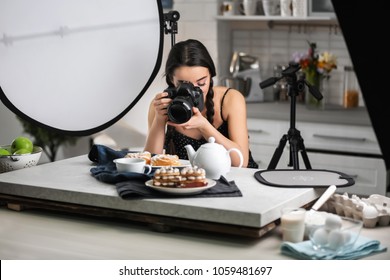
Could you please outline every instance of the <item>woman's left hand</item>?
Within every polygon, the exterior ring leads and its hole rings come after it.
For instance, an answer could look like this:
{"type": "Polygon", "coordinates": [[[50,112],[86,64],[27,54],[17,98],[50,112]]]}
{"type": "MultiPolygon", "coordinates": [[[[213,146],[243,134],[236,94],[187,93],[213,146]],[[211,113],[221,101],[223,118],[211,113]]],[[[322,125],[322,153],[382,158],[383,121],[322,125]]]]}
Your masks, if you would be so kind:
{"type": "Polygon", "coordinates": [[[180,124],[174,123],[169,121],[167,124],[176,127],[181,127],[186,130],[191,129],[199,129],[203,126],[208,123],[207,119],[202,115],[198,108],[194,106],[192,109],[193,113],[193,115],[190,119],[190,120],[185,123],[180,124]]]}

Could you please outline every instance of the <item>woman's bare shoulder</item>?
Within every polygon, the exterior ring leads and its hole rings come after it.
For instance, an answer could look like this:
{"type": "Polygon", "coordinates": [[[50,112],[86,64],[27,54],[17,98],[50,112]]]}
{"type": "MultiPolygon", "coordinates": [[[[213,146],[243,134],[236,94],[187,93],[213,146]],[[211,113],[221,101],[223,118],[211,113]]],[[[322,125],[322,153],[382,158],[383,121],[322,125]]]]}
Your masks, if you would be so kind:
{"type": "Polygon", "coordinates": [[[220,98],[221,100],[225,94],[225,96],[224,101],[225,102],[241,102],[245,103],[245,99],[242,93],[237,90],[233,88],[229,88],[224,86],[216,86],[215,88],[214,86],[214,91],[217,93],[220,98]],[[228,91],[228,92],[225,91],[229,90],[228,91]]]}
{"type": "Polygon", "coordinates": [[[243,94],[237,90],[233,88],[229,88],[225,86],[215,86],[214,88],[214,92],[218,92],[218,94],[222,96],[227,92],[227,96],[229,95],[237,97],[243,97],[243,94]],[[228,93],[227,91],[228,89],[228,93]]]}

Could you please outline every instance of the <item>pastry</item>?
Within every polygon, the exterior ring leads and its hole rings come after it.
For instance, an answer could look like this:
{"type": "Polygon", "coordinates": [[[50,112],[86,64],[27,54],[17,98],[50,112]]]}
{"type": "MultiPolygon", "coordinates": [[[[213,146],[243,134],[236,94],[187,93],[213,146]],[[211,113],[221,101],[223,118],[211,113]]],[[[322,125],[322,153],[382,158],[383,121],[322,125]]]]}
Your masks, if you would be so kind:
{"type": "Polygon", "coordinates": [[[153,178],[153,185],[159,187],[182,188],[202,187],[207,185],[206,173],[203,168],[193,167],[187,167],[180,169],[176,167],[168,166],[170,167],[162,167],[155,172],[153,178]]]}
{"type": "Polygon", "coordinates": [[[181,163],[178,156],[177,155],[165,154],[157,154],[159,155],[154,155],[151,159],[151,165],[154,166],[180,166],[181,164],[181,163]]]}
{"type": "Polygon", "coordinates": [[[151,153],[147,151],[143,151],[145,152],[131,152],[126,154],[125,157],[128,158],[141,158],[145,160],[146,162],[146,164],[150,165],[151,163],[151,153]]]}

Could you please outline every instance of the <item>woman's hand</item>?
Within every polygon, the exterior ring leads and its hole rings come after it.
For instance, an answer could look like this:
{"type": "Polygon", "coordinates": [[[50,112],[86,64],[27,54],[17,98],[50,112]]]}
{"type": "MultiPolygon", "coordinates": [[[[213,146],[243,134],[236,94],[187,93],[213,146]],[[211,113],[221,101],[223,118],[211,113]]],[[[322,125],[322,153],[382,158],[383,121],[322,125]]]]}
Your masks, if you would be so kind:
{"type": "Polygon", "coordinates": [[[194,106],[192,109],[193,115],[190,119],[190,120],[185,123],[179,124],[168,121],[168,123],[166,124],[177,127],[181,127],[185,130],[194,129],[199,129],[201,128],[208,123],[207,119],[202,115],[198,108],[194,106]]]}
{"type": "Polygon", "coordinates": [[[153,105],[155,110],[155,117],[159,119],[163,119],[166,122],[168,120],[167,113],[167,108],[170,103],[171,103],[172,99],[168,97],[168,93],[167,92],[157,93],[153,101],[153,105]]]}

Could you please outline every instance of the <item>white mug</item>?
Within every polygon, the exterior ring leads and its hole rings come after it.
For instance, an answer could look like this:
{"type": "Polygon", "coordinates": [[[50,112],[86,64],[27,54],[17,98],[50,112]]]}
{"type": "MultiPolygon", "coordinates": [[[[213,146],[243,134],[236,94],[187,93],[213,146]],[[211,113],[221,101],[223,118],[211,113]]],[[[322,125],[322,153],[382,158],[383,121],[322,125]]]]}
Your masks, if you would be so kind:
{"type": "Polygon", "coordinates": [[[150,174],[153,168],[149,165],[147,165],[145,160],[140,158],[118,158],[113,161],[116,165],[118,173],[119,172],[128,172],[141,173],[150,174]]]}
{"type": "Polygon", "coordinates": [[[295,17],[304,17],[306,16],[307,8],[307,1],[305,0],[292,0],[292,5],[293,11],[292,15],[295,17]]]}
{"type": "Polygon", "coordinates": [[[292,0],[280,0],[281,17],[282,16],[292,16],[292,0]]]}
{"type": "Polygon", "coordinates": [[[248,16],[252,16],[257,14],[257,6],[258,0],[243,0],[241,6],[240,4],[240,8],[241,12],[248,16]]]}
{"type": "Polygon", "coordinates": [[[264,13],[267,17],[268,16],[280,15],[279,5],[280,1],[276,0],[262,0],[262,2],[264,13]]]}

